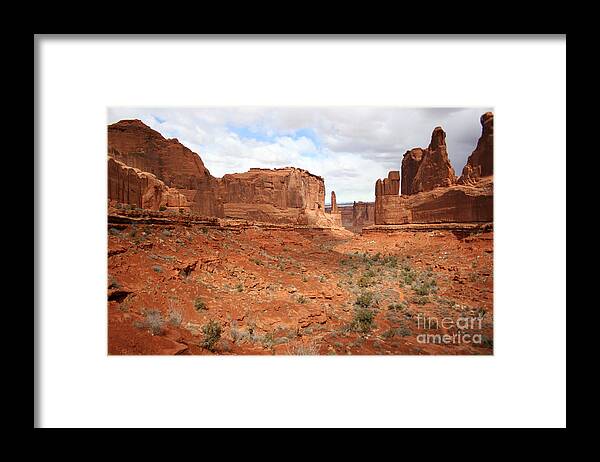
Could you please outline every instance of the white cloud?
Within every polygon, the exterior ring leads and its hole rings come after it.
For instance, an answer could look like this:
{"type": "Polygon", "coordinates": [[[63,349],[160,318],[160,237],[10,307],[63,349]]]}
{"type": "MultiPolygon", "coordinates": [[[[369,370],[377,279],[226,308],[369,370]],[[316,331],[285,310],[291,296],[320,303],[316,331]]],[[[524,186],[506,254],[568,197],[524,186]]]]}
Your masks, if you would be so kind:
{"type": "Polygon", "coordinates": [[[211,108],[110,108],[108,114],[109,123],[128,118],[138,118],[167,138],[175,138],[199,154],[207,168],[216,176],[245,171],[252,167],[274,168],[288,166],[304,168],[324,178],[328,200],[330,191],[335,190],[339,202],[373,201],[375,180],[386,176],[389,170],[399,170],[404,152],[414,147],[427,147],[434,126],[441,126],[446,130],[449,155],[457,174],[461,172],[468,156],[474,148],[481,131],[479,116],[491,108],[420,108],[414,109],[375,107],[273,108],[251,107],[215,107],[211,108]],[[239,129],[255,134],[254,139],[239,129]]]}

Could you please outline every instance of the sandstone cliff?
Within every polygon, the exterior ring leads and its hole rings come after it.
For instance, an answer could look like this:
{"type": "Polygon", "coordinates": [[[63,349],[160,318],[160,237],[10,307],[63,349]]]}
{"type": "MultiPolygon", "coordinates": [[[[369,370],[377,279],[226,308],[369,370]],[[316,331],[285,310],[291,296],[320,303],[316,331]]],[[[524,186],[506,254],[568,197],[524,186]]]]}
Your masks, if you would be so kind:
{"type": "Polygon", "coordinates": [[[141,120],[123,120],[108,126],[108,146],[109,156],[129,166],[154,175],[168,186],[175,188],[185,195],[190,203],[191,211],[202,215],[213,216],[222,216],[220,205],[214,193],[216,186],[216,180],[207,169],[198,155],[183,145],[176,139],[165,139],[161,134],[147,126],[141,120]]]}
{"type": "Polygon", "coordinates": [[[479,182],[476,186],[466,185],[455,185],[445,188],[437,188],[433,190],[411,195],[384,195],[376,198],[375,209],[375,224],[383,224],[438,223],[489,222],[493,221],[493,180],[489,178],[479,182]]]}
{"type": "Polygon", "coordinates": [[[236,218],[277,223],[313,224],[330,223],[332,219],[326,216],[324,203],[325,189],[323,179],[305,170],[292,167],[277,169],[266,169],[254,168],[244,173],[228,174],[218,181],[218,195],[223,204],[224,216],[230,218],[236,218]]]}
{"type": "Polygon", "coordinates": [[[155,210],[161,207],[182,207],[195,214],[210,217],[238,218],[273,223],[307,224],[328,227],[341,226],[341,215],[326,214],[324,204],[325,188],[323,179],[305,170],[291,167],[276,169],[251,169],[247,172],[224,175],[222,179],[213,177],[198,155],[174,139],[166,139],[159,133],[138,120],[124,120],[108,126],[108,144],[109,164],[108,168],[109,200],[155,210]]]}
{"type": "Polygon", "coordinates": [[[463,169],[462,174],[458,181],[459,184],[473,184],[481,178],[493,175],[493,113],[487,112],[481,116],[480,120],[482,127],[482,133],[475,149],[469,157],[467,163],[463,169]]]}
{"type": "Polygon", "coordinates": [[[166,185],[154,175],[126,165],[110,157],[108,159],[108,199],[116,203],[132,205],[138,208],[143,208],[156,211],[162,208],[184,209],[189,211],[189,204],[186,197],[175,188],[171,188],[166,185]]]}

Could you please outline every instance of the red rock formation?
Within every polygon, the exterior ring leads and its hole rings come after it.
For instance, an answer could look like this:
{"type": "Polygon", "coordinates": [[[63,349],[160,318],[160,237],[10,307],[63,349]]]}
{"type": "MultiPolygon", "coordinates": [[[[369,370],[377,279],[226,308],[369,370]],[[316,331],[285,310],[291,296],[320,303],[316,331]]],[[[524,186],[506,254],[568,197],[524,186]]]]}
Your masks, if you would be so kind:
{"type": "Polygon", "coordinates": [[[290,167],[279,169],[252,169],[248,172],[225,175],[222,179],[212,177],[199,156],[174,139],[167,139],[138,120],[124,120],[108,126],[108,139],[109,163],[109,199],[133,204],[139,207],[156,209],[162,205],[164,196],[168,204],[182,203],[180,195],[184,195],[187,200],[185,206],[197,215],[232,218],[278,223],[309,224],[323,226],[341,226],[341,215],[325,214],[324,202],[325,190],[323,179],[305,170],[290,167]],[[152,199],[144,200],[140,196],[149,194],[150,189],[155,192],[152,199]],[[132,177],[131,181],[123,181],[123,171],[132,177]],[[131,170],[123,170],[125,166],[135,169],[135,173],[131,170]],[[141,183],[133,177],[145,179],[141,183]]]}
{"type": "Polygon", "coordinates": [[[337,201],[336,200],[336,195],[334,191],[332,191],[331,194],[331,213],[338,213],[337,201]]]}
{"type": "Polygon", "coordinates": [[[423,156],[416,174],[412,183],[412,189],[413,193],[429,191],[437,187],[447,187],[456,183],[456,175],[449,161],[445,139],[446,135],[441,127],[436,127],[433,132],[429,147],[424,151],[423,156]]]}
{"type": "Polygon", "coordinates": [[[433,190],[411,195],[386,195],[376,198],[375,209],[375,225],[388,225],[418,223],[451,223],[474,222],[493,222],[493,180],[489,178],[481,181],[476,186],[456,185],[445,188],[437,188],[433,190]]]}
{"type": "Polygon", "coordinates": [[[351,205],[342,205],[338,206],[338,210],[341,217],[341,226],[355,233],[360,233],[363,227],[369,226],[374,224],[374,210],[375,202],[355,202],[351,205]]]}
{"type": "Polygon", "coordinates": [[[400,175],[399,171],[390,171],[388,174],[388,178],[381,180],[377,180],[376,186],[375,196],[386,195],[398,195],[400,188],[400,175]]]}
{"type": "Polygon", "coordinates": [[[305,170],[291,167],[276,169],[268,169],[252,168],[248,172],[224,175],[218,182],[219,196],[225,204],[241,204],[255,205],[268,204],[282,209],[291,208],[321,211],[323,214],[325,209],[324,204],[325,191],[323,179],[305,170]]]}
{"type": "Polygon", "coordinates": [[[482,133],[475,149],[469,157],[467,163],[463,169],[462,174],[458,181],[459,184],[472,184],[481,178],[493,175],[493,113],[487,112],[481,116],[480,120],[482,127],[482,133]]]}
{"type": "Polygon", "coordinates": [[[141,120],[123,120],[108,126],[108,150],[110,156],[126,165],[154,175],[168,186],[176,188],[188,198],[193,212],[209,216],[222,216],[222,211],[214,192],[216,188],[216,179],[210,175],[199,156],[183,145],[176,139],[165,139],[161,134],[147,126],[141,120]]]}
{"type": "Polygon", "coordinates": [[[405,153],[402,161],[402,195],[408,195],[431,190],[437,187],[446,187],[456,183],[456,175],[449,161],[445,139],[446,135],[441,127],[436,127],[433,131],[430,144],[427,149],[415,148],[410,150],[405,153]]]}
{"type": "Polygon", "coordinates": [[[405,153],[402,162],[401,169],[402,173],[401,188],[401,194],[406,195],[413,194],[413,182],[423,157],[423,149],[419,148],[413,148],[405,153]]]}
{"type": "Polygon", "coordinates": [[[402,195],[394,194],[390,188],[386,188],[386,181],[376,180],[375,225],[418,224],[457,222],[489,222],[493,221],[493,114],[487,113],[481,116],[482,134],[468,162],[458,183],[448,157],[444,132],[439,126],[434,129],[430,143],[427,149],[416,148],[405,152],[402,163],[402,195]]]}
{"type": "Polygon", "coordinates": [[[151,210],[158,210],[163,207],[166,208],[180,208],[189,209],[189,205],[185,196],[176,189],[168,187],[154,175],[126,165],[110,157],[108,159],[108,199],[117,203],[132,205],[139,208],[143,208],[151,210]]]}

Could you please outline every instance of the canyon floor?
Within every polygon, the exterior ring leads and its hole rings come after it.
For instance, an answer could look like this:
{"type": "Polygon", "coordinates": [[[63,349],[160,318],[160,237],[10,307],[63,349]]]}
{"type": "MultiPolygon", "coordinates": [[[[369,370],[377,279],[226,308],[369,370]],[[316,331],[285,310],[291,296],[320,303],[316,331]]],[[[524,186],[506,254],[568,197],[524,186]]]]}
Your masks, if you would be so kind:
{"type": "Polygon", "coordinates": [[[464,236],[446,230],[354,233],[341,229],[323,229],[304,227],[216,226],[175,222],[156,224],[124,222],[108,224],[108,352],[112,355],[299,355],[308,354],[331,355],[488,355],[493,353],[493,232],[480,232],[464,236]]]}

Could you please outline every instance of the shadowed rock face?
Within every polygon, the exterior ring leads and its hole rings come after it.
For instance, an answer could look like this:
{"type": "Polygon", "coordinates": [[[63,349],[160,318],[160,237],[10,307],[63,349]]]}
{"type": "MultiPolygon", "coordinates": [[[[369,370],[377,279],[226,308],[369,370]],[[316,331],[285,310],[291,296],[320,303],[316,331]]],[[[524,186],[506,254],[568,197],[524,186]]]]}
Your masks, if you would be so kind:
{"type": "Polygon", "coordinates": [[[482,133],[475,149],[468,159],[467,163],[463,169],[462,174],[458,181],[459,184],[472,184],[480,178],[493,175],[493,113],[487,112],[481,116],[480,120],[482,127],[482,133]]]}
{"type": "Polygon", "coordinates": [[[323,179],[304,170],[291,167],[278,169],[251,169],[247,172],[226,175],[219,179],[212,176],[198,155],[174,139],[166,139],[159,133],[138,120],[124,120],[108,126],[109,184],[109,199],[157,211],[161,205],[174,204],[199,215],[217,217],[236,218],[277,223],[312,224],[331,226],[342,220],[325,213],[324,206],[325,189],[323,179]]]}
{"type": "Polygon", "coordinates": [[[413,194],[413,181],[423,158],[424,149],[420,148],[413,148],[405,153],[402,161],[401,170],[402,174],[401,187],[401,194],[406,195],[413,194]]]}

